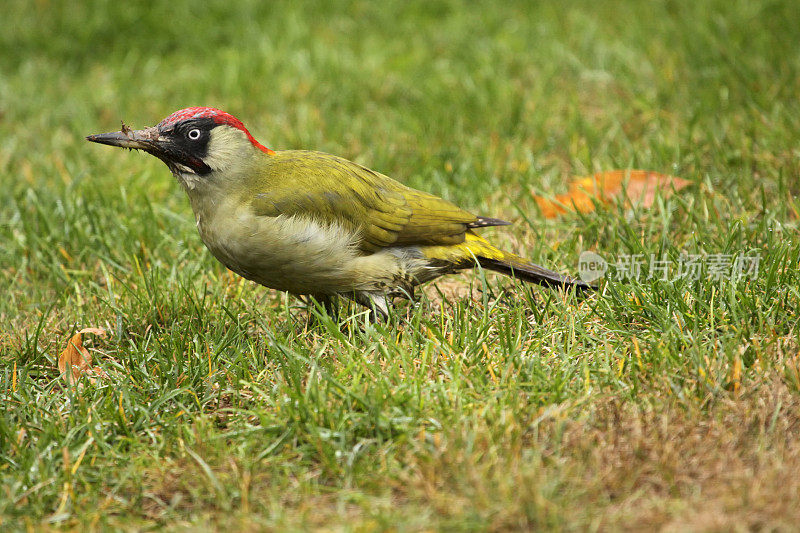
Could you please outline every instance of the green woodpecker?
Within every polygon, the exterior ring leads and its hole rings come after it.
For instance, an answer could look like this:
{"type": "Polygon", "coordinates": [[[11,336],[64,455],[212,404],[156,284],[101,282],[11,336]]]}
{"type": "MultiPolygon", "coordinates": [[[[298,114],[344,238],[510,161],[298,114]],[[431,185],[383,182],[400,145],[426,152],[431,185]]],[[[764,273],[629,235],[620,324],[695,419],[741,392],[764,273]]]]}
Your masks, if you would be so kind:
{"type": "Polygon", "coordinates": [[[193,209],[200,237],[213,255],[229,269],[243,277],[268,287],[299,295],[310,295],[332,311],[340,294],[387,315],[390,297],[411,297],[416,286],[441,276],[478,265],[525,281],[563,288],[590,289],[588,284],[538,266],[514,254],[501,251],[473,231],[480,227],[508,225],[504,220],[476,216],[439,197],[407,187],[389,177],[342,158],[320,152],[296,150],[274,151],[260,144],[236,117],[219,110],[206,107],[193,107],[174,112],[156,126],[134,132],[123,125],[122,131],[88,136],[89,141],[147,152],[163,160],[186,191],[193,209]]]}

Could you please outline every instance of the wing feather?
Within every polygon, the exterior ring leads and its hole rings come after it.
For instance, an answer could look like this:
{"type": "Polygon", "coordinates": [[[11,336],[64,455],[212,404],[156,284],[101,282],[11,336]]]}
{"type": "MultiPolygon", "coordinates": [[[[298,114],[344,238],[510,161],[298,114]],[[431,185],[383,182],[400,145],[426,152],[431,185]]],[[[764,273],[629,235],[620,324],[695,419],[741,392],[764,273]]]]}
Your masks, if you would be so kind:
{"type": "Polygon", "coordinates": [[[478,217],[441,198],[410,188],[388,177],[342,158],[318,152],[296,151],[281,151],[270,157],[266,172],[256,177],[256,183],[251,183],[247,190],[262,190],[252,199],[251,208],[259,216],[305,216],[328,223],[337,223],[361,235],[360,249],[365,252],[372,252],[393,245],[445,245],[463,243],[468,228],[489,225],[481,221],[496,221],[478,217]]]}

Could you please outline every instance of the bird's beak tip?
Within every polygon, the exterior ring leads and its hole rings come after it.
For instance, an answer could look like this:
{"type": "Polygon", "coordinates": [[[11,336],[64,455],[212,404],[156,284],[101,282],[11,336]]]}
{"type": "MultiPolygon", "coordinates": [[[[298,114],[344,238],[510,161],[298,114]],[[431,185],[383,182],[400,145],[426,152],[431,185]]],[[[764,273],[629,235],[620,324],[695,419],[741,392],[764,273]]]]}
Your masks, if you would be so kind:
{"type": "Polygon", "coordinates": [[[89,135],[85,138],[91,142],[124,148],[139,149],[147,149],[154,141],[153,134],[150,130],[132,131],[134,130],[121,131],[89,135]]]}
{"type": "Polygon", "coordinates": [[[109,133],[93,134],[86,137],[88,141],[114,146],[124,146],[126,142],[130,141],[127,135],[124,135],[123,132],[111,132],[109,133]]]}

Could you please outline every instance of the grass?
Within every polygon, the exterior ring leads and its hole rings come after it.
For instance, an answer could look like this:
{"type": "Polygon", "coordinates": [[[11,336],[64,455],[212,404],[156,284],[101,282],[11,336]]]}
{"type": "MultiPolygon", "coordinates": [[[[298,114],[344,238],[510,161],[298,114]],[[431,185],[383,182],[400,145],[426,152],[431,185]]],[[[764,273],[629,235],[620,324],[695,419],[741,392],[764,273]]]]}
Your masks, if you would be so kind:
{"type": "Polygon", "coordinates": [[[793,529],[800,520],[799,212],[800,176],[800,10],[795,2],[574,2],[567,6],[519,2],[485,5],[458,2],[176,3],[9,1],[3,8],[11,22],[0,27],[0,329],[0,529],[184,529],[188,528],[376,530],[631,529],[702,530],[793,529]],[[228,274],[202,247],[185,197],[164,166],[152,158],[88,144],[84,135],[117,129],[120,121],[142,128],[189,104],[222,107],[240,117],[262,143],[275,148],[312,148],[343,155],[479,213],[514,220],[515,226],[485,232],[492,240],[561,271],[576,272],[580,251],[593,250],[609,259],[635,254],[678,259],[681,254],[757,254],[761,264],[757,278],[664,281],[644,275],[637,281],[605,281],[602,292],[583,301],[481,273],[452,277],[427,288],[417,306],[400,306],[390,322],[372,325],[350,308],[344,330],[323,317],[323,329],[309,332],[301,303],[228,274]],[[618,168],[642,168],[682,176],[694,185],[645,209],[616,204],[547,221],[532,196],[563,193],[569,177],[618,168]],[[110,377],[97,383],[66,384],[59,376],[56,359],[76,329],[105,327],[112,336],[93,340],[94,358],[110,377]]]}

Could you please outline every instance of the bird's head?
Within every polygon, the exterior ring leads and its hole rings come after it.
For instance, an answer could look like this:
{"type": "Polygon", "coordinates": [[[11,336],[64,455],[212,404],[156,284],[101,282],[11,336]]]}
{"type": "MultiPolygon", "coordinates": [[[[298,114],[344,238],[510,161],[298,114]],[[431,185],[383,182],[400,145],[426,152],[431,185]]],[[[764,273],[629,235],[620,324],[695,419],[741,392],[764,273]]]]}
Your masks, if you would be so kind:
{"type": "Polygon", "coordinates": [[[223,111],[208,107],[191,107],[174,112],[155,126],[140,130],[132,130],[124,125],[121,131],[87,136],[87,140],[112,146],[143,150],[161,159],[184,185],[192,188],[214,173],[224,173],[235,170],[244,163],[251,160],[255,154],[273,154],[274,152],[260,144],[237,118],[223,111]]]}

